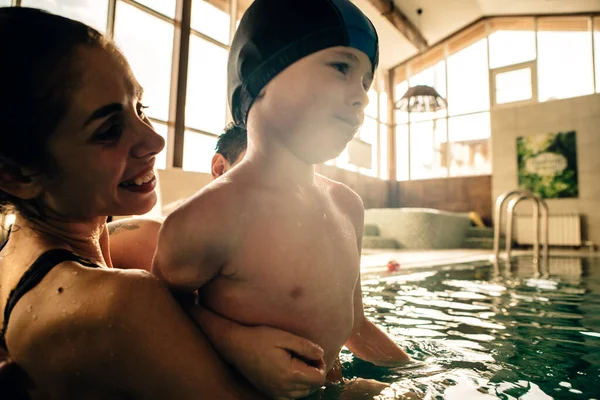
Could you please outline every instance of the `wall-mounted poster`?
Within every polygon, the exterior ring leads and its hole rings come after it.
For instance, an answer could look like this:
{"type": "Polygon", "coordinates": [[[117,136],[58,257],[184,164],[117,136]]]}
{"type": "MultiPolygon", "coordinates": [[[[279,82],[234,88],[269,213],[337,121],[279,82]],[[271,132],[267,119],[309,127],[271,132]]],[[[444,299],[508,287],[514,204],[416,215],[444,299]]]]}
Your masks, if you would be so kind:
{"type": "Polygon", "coordinates": [[[529,190],[539,195],[543,198],[569,198],[578,197],[578,181],[576,147],[576,135],[575,131],[535,135],[517,138],[518,177],[520,189],[529,190]]]}

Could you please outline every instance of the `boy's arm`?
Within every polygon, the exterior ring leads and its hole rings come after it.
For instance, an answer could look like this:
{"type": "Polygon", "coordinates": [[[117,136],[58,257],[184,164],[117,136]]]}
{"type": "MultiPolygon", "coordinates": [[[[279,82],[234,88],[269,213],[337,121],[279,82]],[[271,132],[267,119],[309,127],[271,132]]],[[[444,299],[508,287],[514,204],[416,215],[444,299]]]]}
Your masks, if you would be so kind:
{"type": "Polygon", "coordinates": [[[206,196],[202,195],[195,198],[169,215],[164,222],[159,234],[157,247],[152,264],[152,273],[165,283],[175,293],[190,293],[200,288],[212,279],[218,275],[226,259],[226,244],[222,234],[224,222],[220,212],[223,208],[219,205],[213,194],[209,192],[206,196]]]}
{"type": "MultiPolygon", "coordinates": [[[[360,273],[354,291],[354,325],[351,335],[345,344],[348,349],[355,355],[361,359],[382,366],[393,366],[410,361],[410,357],[401,349],[396,345],[394,341],[364,316],[360,273]]],[[[358,251],[360,256],[362,249],[362,241],[364,226],[364,207],[361,199],[356,195],[355,203],[350,212],[355,225],[357,240],[358,251]]]]}
{"type": "Polygon", "coordinates": [[[355,313],[353,330],[351,335],[345,345],[352,353],[361,359],[382,366],[395,366],[410,361],[410,357],[386,334],[365,317],[362,302],[362,293],[359,276],[354,295],[354,307],[355,313]]]}

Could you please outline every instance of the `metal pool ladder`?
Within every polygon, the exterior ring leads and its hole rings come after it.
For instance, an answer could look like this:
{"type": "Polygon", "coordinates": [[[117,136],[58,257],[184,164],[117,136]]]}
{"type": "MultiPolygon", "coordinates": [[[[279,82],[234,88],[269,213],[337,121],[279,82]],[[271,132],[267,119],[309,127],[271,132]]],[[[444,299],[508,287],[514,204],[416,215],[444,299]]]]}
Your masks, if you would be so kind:
{"type": "Polygon", "coordinates": [[[533,262],[538,264],[540,257],[540,250],[539,246],[540,238],[539,221],[541,204],[542,226],[541,232],[543,247],[543,258],[548,261],[548,207],[545,201],[535,194],[529,191],[521,190],[513,190],[501,194],[496,200],[494,214],[494,253],[493,258],[497,261],[500,256],[500,242],[502,215],[505,202],[508,201],[507,209],[506,228],[506,252],[503,257],[509,261],[512,245],[512,238],[514,218],[514,209],[518,203],[524,200],[533,200],[533,225],[534,229],[533,262]]]}

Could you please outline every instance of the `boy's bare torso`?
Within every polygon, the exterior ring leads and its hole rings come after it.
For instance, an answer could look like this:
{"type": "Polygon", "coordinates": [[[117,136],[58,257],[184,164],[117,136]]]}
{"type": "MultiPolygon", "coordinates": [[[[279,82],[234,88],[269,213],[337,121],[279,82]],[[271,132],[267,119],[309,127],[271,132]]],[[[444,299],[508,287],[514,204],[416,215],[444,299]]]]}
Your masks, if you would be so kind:
{"type": "Polygon", "coordinates": [[[244,324],[276,327],[306,338],[322,346],[325,351],[325,361],[330,369],[335,358],[351,333],[354,322],[353,296],[359,274],[359,253],[355,215],[358,208],[356,196],[351,190],[340,184],[317,175],[313,187],[286,191],[263,188],[237,183],[234,170],[222,189],[235,193],[237,209],[232,210],[231,217],[236,219],[235,223],[229,223],[231,246],[220,274],[201,289],[200,295],[205,305],[224,316],[244,324]]]}

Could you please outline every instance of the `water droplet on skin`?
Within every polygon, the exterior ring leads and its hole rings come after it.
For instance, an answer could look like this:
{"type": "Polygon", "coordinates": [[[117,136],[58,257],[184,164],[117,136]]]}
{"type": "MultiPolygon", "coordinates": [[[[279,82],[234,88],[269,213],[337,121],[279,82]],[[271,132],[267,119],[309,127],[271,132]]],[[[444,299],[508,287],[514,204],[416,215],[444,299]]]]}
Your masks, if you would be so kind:
{"type": "Polygon", "coordinates": [[[323,219],[327,219],[327,214],[325,213],[323,213],[323,219]]]}
{"type": "Polygon", "coordinates": [[[27,311],[30,312],[32,311],[32,307],[30,304],[27,308],[27,311]]]}
{"type": "Polygon", "coordinates": [[[73,271],[73,275],[78,275],[78,271],[73,271]]]}
{"type": "Polygon", "coordinates": [[[37,320],[37,315],[33,315],[32,318],[34,321],[37,320]]]}

